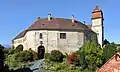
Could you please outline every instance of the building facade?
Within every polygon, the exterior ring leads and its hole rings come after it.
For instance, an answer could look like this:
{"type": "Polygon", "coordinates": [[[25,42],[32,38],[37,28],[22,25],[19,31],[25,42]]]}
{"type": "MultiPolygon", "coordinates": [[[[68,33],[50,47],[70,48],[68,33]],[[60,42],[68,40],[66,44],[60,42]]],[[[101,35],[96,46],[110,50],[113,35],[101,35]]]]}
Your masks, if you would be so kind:
{"type": "Polygon", "coordinates": [[[92,24],[88,25],[85,24],[79,21],[75,20],[75,18],[73,14],[71,19],[59,18],[53,18],[51,14],[49,13],[47,18],[42,18],[38,17],[36,21],[27,29],[22,32],[13,39],[12,42],[14,46],[15,47],[16,47],[21,44],[23,45],[24,49],[24,50],[28,50],[30,48],[35,51],[37,52],[40,45],[44,46],[45,50],[45,53],[48,53],[55,49],[59,50],[64,53],[71,53],[77,50],[84,44],[89,40],[93,40],[93,39],[97,41],[102,47],[103,41],[103,15],[101,10],[97,5],[96,7],[92,13],[92,24]]]}

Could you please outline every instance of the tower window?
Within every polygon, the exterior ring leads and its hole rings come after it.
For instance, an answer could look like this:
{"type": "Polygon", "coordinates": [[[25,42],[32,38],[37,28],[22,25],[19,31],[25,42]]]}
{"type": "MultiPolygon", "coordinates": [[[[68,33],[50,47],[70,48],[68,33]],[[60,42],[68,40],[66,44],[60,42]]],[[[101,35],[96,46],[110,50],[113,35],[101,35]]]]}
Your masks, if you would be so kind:
{"type": "Polygon", "coordinates": [[[42,33],[40,33],[39,38],[42,39],[43,38],[42,33]]]}
{"type": "Polygon", "coordinates": [[[66,39],[66,33],[60,33],[60,39],[66,39]]]}

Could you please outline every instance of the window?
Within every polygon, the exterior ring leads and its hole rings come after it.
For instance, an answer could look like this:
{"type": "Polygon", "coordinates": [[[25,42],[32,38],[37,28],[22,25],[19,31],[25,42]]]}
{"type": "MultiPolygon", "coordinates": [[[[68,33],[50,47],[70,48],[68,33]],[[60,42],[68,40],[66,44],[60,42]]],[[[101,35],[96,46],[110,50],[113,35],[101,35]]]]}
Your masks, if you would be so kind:
{"type": "Polygon", "coordinates": [[[66,39],[66,33],[60,33],[60,39],[66,39]]]}
{"type": "Polygon", "coordinates": [[[42,36],[42,33],[40,33],[40,37],[39,35],[40,39],[44,38],[42,36]]]}

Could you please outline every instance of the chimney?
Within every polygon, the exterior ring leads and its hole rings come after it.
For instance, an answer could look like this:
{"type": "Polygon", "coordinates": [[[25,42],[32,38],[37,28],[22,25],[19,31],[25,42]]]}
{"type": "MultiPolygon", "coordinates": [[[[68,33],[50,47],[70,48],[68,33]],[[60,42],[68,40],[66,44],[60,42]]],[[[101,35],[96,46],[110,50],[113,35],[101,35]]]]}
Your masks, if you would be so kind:
{"type": "Polygon", "coordinates": [[[49,11],[48,16],[48,21],[52,20],[51,19],[51,13],[49,11]]]}
{"type": "Polygon", "coordinates": [[[75,22],[74,17],[74,13],[72,16],[72,23],[74,23],[75,22]]]}

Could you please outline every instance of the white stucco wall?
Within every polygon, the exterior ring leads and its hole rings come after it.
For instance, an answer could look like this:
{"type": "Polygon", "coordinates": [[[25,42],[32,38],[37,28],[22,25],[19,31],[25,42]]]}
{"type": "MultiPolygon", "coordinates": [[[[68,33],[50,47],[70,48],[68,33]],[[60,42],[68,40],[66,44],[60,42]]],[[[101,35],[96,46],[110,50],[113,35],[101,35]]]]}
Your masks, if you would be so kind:
{"type": "Polygon", "coordinates": [[[37,52],[37,50],[40,45],[40,41],[44,42],[43,43],[44,48],[45,46],[45,52],[47,52],[45,53],[50,52],[55,49],[59,50],[64,53],[67,52],[65,53],[69,53],[68,54],[73,52],[77,50],[83,45],[85,41],[84,42],[85,37],[84,36],[84,32],[80,31],[79,32],[75,31],[77,32],[73,31],[65,31],[49,30],[34,30],[32,31],[28,31],[24,37],[19,39],[14,40],[14,41],[18,40],[22,40],[22,43],[15,43],[14,46],[16,46],[20,44],[22,44],[24,46],[24,50],[26,50],[30,48],[35,51],[37,52]],[[60,39],[60,33],[66,33],[66,39],[60,39]],[[40,33],[42,33],[43,37],[41,40],[39,37],[40,33]]]}
{"type": "Polygon", "coordinates": [[[103,24],[102,20],[103,22],[102,18],[98,18],[100,19],[93,19],[92,22],[92,29],[97,35],[97,39],[99,44],[102,46],[103,42],[103,33],[104,35],[103,30],[103,26],[102,22],[103,24]]]}
{"type": "Polygon", "coordinates": [[[37,52],[37,49],[40,45],[40,41],[44,42],[43,43],[44,48],[45,46],[45,52],[49,52],[54,49],[57,49],[57,35],[58,31],[54,31],[42,30],[35,30],[37,31],[33,30],[35,31],[29,31],[26,33],[27,39],[27,41],[26,41],[28,45],[29,46],[25,49],[33,48],[32,49],[37,52]],[[42,39],[39,38],[39,34],[42,33],[43,37],[42,39]],[[49,49],[49,50],[48,51],[48,49],[49,49]]]}
{"type": "Polygon", "coordinates": [[[102,25],[102,20],[103,22],[102,18],[97,18],[99,19],[93,19],[92,22],[92,26],[97,26],[102,25]]]}
{"type": "Polygon", "coordinates": [[[15,48],[19,45],[22,44],[23,46],[24,42],[23,44],[23,39],[24,37],[17,39],[14,40],[14,44],[13,44],[15,48]]]}
{"type": "Polygon", "coordinates": [[[60,31],[59,34],[62,33],[66,33],[66,39],[60,39],[60,37],[58,34],[58,40],[59,38],[58,45],[59,50],[63,52],[63,53],[67,52],[65,53],[71,53],[79,49],[83,44],[83,38],[84,40],[83,35],[83,33],[81,32],[76,32],[72,31],[74,32],[70,31],[72,32],[68,31],[69,32],[65,31],[67,32],[63,31],[60,31]]]}

